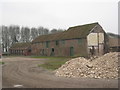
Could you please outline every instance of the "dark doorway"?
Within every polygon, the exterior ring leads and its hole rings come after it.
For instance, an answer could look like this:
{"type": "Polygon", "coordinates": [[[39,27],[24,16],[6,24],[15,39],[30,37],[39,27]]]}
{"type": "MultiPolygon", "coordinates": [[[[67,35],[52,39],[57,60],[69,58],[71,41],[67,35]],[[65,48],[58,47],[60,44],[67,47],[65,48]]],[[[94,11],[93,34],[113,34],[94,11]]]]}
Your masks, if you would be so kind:
{"type": "Polygon", "coordinates": [[[51,55],[49,56],[54,56],[54,48],[52,48],[51,51],[51,55]]]}
{"type": "Polygon", "coordinates": [[[54,52],[54,48],[52,48],[52,52],[54,52]]]}
{"type": "Polygon", "coordinates": [[[31,52],[31,49],[28,49],[28,52],[31,52]]]}
{"type": "Polygon", "coordinates": [[[74,48],[72,47],[70,47],[70,56],[74,56],[74,48]]]}

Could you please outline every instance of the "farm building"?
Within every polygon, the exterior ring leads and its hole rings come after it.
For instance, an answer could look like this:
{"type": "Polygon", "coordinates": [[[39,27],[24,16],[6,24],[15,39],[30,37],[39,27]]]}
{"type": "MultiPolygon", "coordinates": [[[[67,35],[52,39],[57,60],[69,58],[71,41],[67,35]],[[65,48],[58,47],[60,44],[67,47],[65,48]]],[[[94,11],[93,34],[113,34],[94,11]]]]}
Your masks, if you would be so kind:
{"type": "Polygon", "coordinates": [[[115,52],[120,52],[120,38],[110,37],[109,38],[109,43],[110,51],[115,52]]]}
{"type": "Polygon", "coordinates": [[[9,50],[10,54],[19,55],[30,55],[31,53],[31,43],[16,43],[12,45],[9,50]]]}
{"type": "Polygon", "coordinates": [[[66,31],[54,34],[44,35],[38,37],[32,41],[32,45],[31,46],[32,52],[30,52],[34,55],[49,56],[80,56],[89,57],[91,53],[91,50],[94,49],[94,54],[97,55],[103,55],[103,54],[108,52],[108,38],[105,32],[101,26],[97,23],[93,23],[89,24],[83,25],[72,27],[71,27],[67,30],[66,31]]]}

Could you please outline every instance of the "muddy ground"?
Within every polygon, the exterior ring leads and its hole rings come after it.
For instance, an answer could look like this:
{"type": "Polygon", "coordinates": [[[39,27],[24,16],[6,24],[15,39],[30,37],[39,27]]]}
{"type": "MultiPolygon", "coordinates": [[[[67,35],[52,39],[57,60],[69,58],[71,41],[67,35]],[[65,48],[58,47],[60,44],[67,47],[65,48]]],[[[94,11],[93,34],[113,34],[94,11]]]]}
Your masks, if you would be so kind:
{"type": "Polygon", "coordinates": [[[118,86],[118,80],[116,79],[93,79],[85,78],[87,79],[75,78],[67,78],[59,77],[55,76],[54,72],[49,70],[47,70],[37,66],[39,64],[41,64],[45,62],[45,59],[37,59],[21,57],[12,57],[10,58],[3,58],[3,60],[5,63],[2,67],[2,87],[5,88],[14,88],[12,87],[21,88],[117,88],[118,86]]]}

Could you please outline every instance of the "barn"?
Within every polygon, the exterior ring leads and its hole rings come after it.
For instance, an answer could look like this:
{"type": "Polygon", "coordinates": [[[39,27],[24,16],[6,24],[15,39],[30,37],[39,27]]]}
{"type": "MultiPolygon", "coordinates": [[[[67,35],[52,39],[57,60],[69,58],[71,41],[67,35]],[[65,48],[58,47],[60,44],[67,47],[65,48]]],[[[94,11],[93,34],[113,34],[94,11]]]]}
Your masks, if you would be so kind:
{"type": "Polygon", "coordinates": [[[28,43],[16,43],[12,45],[9,49],[9,53],[12,55],[30,55],[31,53],[31,43],[27,42],[28,43]]]}
{"type": "Polygon", "coordinates": [[[89,57],[91,53],[90,51],[93,47],[94,49],[94,53],[96,56],[101,55],[102,55],[108,52],[108,39],[107,35],[103,29],[100,25],[99,23],[90,23],[92,24],[88,24],[76,26],[68,28],[66,31],[54,34],[44,35],[38,37],[33,40],[32,43],[31,47],[32,51],[31,53],[34,55],[47,56],[78,56],[89,57]]]}

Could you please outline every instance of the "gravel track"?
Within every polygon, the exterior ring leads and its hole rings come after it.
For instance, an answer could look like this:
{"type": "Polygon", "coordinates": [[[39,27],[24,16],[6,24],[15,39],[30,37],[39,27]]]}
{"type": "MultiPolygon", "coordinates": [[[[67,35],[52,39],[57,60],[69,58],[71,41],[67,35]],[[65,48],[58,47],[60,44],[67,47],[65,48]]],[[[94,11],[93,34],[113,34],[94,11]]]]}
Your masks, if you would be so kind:
{"type": "Polygon", "coordinates": [[[69,78],[59,77],[55,76],[54,72],[53,71],[49,71],[39,67],[36,66],[39,64],[40,64],[44,63],[45,59],[35,59],[31,58],[17,57],[13,57],[11,58],[3,58],[3,60],[5,63],[5,64],[2,68],[2,83],[3,88],[13,88],[15,84],[16,85],[24,85],[21,87],[17,87],[20,88],[117,88],[118,86],[118,80],[114,79],[93,79],[85,78],[87,79],[69,78]]]}

